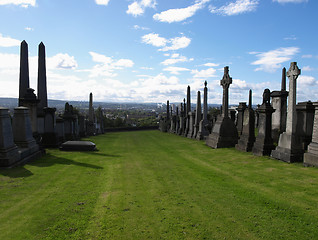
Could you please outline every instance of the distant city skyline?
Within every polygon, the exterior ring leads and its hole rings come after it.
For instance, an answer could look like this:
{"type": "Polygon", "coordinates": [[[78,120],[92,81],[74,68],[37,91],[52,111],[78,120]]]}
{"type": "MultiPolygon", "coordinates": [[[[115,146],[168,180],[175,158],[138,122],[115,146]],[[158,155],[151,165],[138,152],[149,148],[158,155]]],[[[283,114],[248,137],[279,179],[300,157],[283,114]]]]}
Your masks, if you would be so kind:
{"type": "Polygon", "coordinates": [[[230,88],[230,105],[248,101],[248,90],[253,89],[253,104],[261,103],[263,90],[268,87],[271,91],[280,89],[282,67],[288,69],[291,62],[297,62],[302,71],[297,81],[297,101],[318,101],[318,55],[317,40],[318,34],[316,30],[318,1],[310,0],[195,0],[191,1],[147,0],[91,0],[83,1],[67,0],[0,0],[0,97],[18,97],[19,85],[20,44],[23,39],[28,43],[29,57],[30,87],[37,90],[37,60],[39,42],[43,42],[46,47],[47,85],[49,99],[79,101],[88,101],[90,91],[94,96],[94,101],[105,102],[147,102],[160,103],[169,100],[174,103],[182,102],[186,95],[187,85],[191,87],[192,103],[196,102],[197,90],[203,97],[204,80],[208,82],[209,95],[208,104],[222,104],[222,88],[220,84],[224,67],[228,65],[233,82],[230,88]]]}

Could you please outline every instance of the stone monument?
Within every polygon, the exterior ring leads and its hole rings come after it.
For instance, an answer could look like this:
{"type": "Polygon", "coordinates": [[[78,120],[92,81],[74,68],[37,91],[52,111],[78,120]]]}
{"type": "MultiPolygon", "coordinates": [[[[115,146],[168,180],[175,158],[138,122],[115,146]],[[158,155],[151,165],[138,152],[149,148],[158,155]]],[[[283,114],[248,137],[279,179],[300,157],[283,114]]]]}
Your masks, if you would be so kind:
{"type": "Polygon", "coordinates": [[[207,115],[208,111],[208,106],[207,102],[208,94],[207,83],[205,80],[204,86],[205,84],[204,91],[204,95],[203,112],[203,119],[200,121],[199,126],[199,131],[196,137],[197,140],[201,140],[204,139],[204,141],[209,134],[208,127],[209,123],[207,115]]]}
{"type": "Polygon", "coordinates": [[[20,66],[19,85],[19,106],[22,106],[21,99],[27,94],[27,90],[30,86],[29,85],[29,72],[28,53],[28,45],[24,39],[21,43],[20,52],[20,66]]]}
{"type": "Polygon", "coordinates": [[[274,151],[273,150],[271,156],[275,158],[289,163],[303,161],[303,151],[300,136],[296,132],[297,117],[296,108],[296,81],[301,72],[301,71],[298,67],[296,62],[292,62],[289,69],[287,73],[287,77],[289,78],[289,91],[288,106],[286,127],[286,131],[280,134],[279,138],[278,145],[274,151]]]}
{"type": "Polygon", "coordinates": [[[43,114],[43,109],[46,107],[48,107],[47,94],[47,85],[46,68],[45,51],[45,47],[42,41],[39,45],[38,54],[38,86],[37,84],[38,89],[37,93],[39,101],[37,109],[38,116],[43,114]]]}
{"type": "Polygon", "coordinates": [[[314,166],[318,167],[318,102],[314,102],[313,105],[315,108],[314,124],[313,129],[312,140],[310,144],[308,146],[308,150],[305,154],[304,152],[304,165],[307,166],[314,166]]]}
{"type": "Polygon", "coordinates": [[[197,135],[199,131],[199,126],[201,119],[202,112],[201,107],[201,102],[200,91],[198,91],[197,94],[197,99],[196,110],[195,117],[194,128],[194,132],[192,138],[196,139],[197,135]]]}
{"type": "Polygon", "coordinates": [[[234,147],[238,140],[238,134],[237,129],[233,121],[229,118],[228,113],[228,105],[229,91],[229,87],[232,82],[232,78],[229,75],[229,68],[227,65],[224,69],[224,75],[221,81],[220,79],[220,84],[223,88],[222,114],[218,116],[217,120],[214,125],[211,134],[207,137],[206,142],[207,145],[213,148],[217,148],[234,147]]]}
{"type": "Polygon", "coordinates": [[[94,112],[93,103],[93,97],[92,93],[90,93],[89,98],[89,116],[86,129],[87,129],[87,133],[89,137],[90,136],[96,135],[96,129],[94,112]]]}
{"type": "Polygon", "coordinates": [[[246,102],[240,102],[238,107],[236,108],[237,112],[237,119],[236,124],[239,136],[240,135],[242,134],[243,125],[244,113],[244,112],[247,107],[246,104],[246,102]]]}
{"type": "Polygon", "coordinates": [[[187,96],[186,111],[185,115],[186,121],[185,131],[184,132],[184,136],[187,137],[189,131],[190,125],[190,119],[189,114],[191,111],[191,102],[190,91],[190,87],[188,84],[187,91],[187,96]]]}

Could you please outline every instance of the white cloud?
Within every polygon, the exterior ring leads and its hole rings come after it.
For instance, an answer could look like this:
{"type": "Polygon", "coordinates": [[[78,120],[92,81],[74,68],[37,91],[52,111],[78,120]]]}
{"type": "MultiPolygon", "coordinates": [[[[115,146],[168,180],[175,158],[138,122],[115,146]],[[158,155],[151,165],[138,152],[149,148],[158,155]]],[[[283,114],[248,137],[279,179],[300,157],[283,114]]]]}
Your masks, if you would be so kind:
{"type": "Polygon", "coordinates": [[[191,75],[192,73],[194,78],[206,78],[215,77],[216,70],[212,68],[207,68],[209,69],[201,70],[202,71],[196,70],[192,70],[191,73],[191,75]]]}
{"type": "Polygon", "coordinates": [[[243,13],[255,11],[259,3],[259,0],[237,0],[234,2],[232,2],[219,8],[215,8],[217,7],[211,5],[209,8],[210,8],[211,13],[214,13],[219,14],[225,16],[229,16],[241,14],[243,13]]]}
{"type": "Polygon", "coordinates": [[[36,0],[1,0],[0,3],[0,5],[9,5],[7,4],[20,5],[21,7],[28,8],[30,6],[35,7],[36,3],[36,0]]]}
{"type": "Polygon", "coordinates": [[[309,66],[304,66],[304,68],[303,66],[301,70],[304,71],[312,71],[313,69],[309,66]]]}
{"type": "Polygon", "coordinates": [[[134,63],[132,60],[128,59],[121,59],[119,60],[113,64],[113,66],[119,68],[117,69],[128,68],[133,67],[134,63]]]}
{"type": "Polygon", "coordinates": [[[156,4],[157,6],[156,0],[143,0],[139,1],[135,1],[128,6],[128,10],[125,12],[128,14],[130,14],[134,16],[135,17],[142,15],[145,11],[145,9],[149,7],[150,8],[155,8],[156,4]]]}
{"type": "Polygon", "coordinates": [[[294,35],[290,35],[292,36],[286,37],[285,36],[284,40],[297,40],[297,37],[294,35]]]}
{"type": "Polygon", "coordinates": [[[180,62],[187,62],[195,60],[192,58],[188,59],[188,58],[184,56],[180,56],[179,54],[173,54],[172,53],[171,58],[167,59],[162,62],[161,63],[161,64],[166,65],[170,65],[180,62]]]}
{"type": "Polygon", "coordinates": [[[103,5],[107,6],[110,0],[95,0],[95,3],[98,5],[103,5]]]}
{"type": "Polygon", "coordinates": [[[171,67],[164,68],[163,71],[167,71],[171,73],[172,74],[178,75],[181,73],[179,72],[186,71],[190,71],[190,69],[185,68],[181,67],[177,67],[169,66],[171,67]]]}
{"type": "Polygon", "coordinates": [[[158,50],[161,51],[165,51],[176,50],[188,47],[191,42],[191,39],[186,37],[187,36],[178,37],[167,39],[163,37],[160,37],[159,34],[151,33],[143,36],[142,37],[142,42],[147,44],[152,45],[156,47],[164,47],[158,50]]]}
{"type": "Polygon", "coordinates": [[[317,84],[317,82],[315,78],[311,76],[301,75],[300,75],[297,80],[299,85],[312,86],[317,84]]]}
{"type": "Polygon", "coordinates": [[[67,54],[59,53],[55,55],[55,56],[47,58],[47,67],[50,69],[76,69],[78,65],[74,57],[67,54]]]}
{"type": "Polygon", "coordinates": [[[308,0],[273,0],[273,2],[284,3],[297,3],[308,2],[308,0]]]}
{"type": "Polygon", "coordinates": [[[136,30],[149,30],[149,28],[147,27],[143,27],[138,25],[134,25],[133,28],[136,30]]]}
{"type": "Polygon", "coordinates": [[[28,31],[34,31],[34,29],[30,27],[25,27],[25,30],[28,31]]]}
{"type": "Polygon", "coordinates": [[[21,42],[20,40],[14,39],[10,37],[4,37],[1,33],[0,35],[0,47],[7,47],[20,46],[21,42]]]}
{"type": "Polygon", "coordinates": [[[214,67],[220,66],[218,65],[220,64],[213,63],[206,63],[201,66],[214,67]]]}
{"type": "Polygon", "coordinates": [[[258,52],[250,52],[250,54],[255,54],[258,59],[258,60],[251,63],[253,65],[259,65],[259,67],[255,69],[255,71],[259,71],[274,72],[282,67],[281,63],[291,60],[294,55],[299,52],[299,48],[295,47],[288,47],[286,48],[280,48],[266,52],[256,53],[258,52]]]}
{"type": "Polygon", "coordinates": [[[140,67],[140,69],[147,70],[153,70],[153,68],[151,67],[140,67]]]}
{"type": "Polygon", "coordinates": [[[163,48],[158,50],[161,51],[165,51],[176,50],[188,47],[191,42],[191,39],[184,36],[180,37],[178,37],[170,39],[169,41],[171,44],[170,46],[166,46],[163,48]]]}
{"type": "Polygon", "coordinates": [[[148,44],[152,45],[156,47],[161,47],[166,46],[166,45],[168,41],[168,40],[162,37],[159,37],[159,34],[149,33],[151,34],[149,34],[142,36],[142,42],[148,44]]]}
{"type": "Polygon", "coordinates": [[[167,10],[160,13],[155,14],[153,17],[154,20],[162,22],[168,22],[168,23],[184,21],[186,19],[193,16],[198,10],[203,8],[205,3],[209,2],[211,0],[201,0],[199,1],[197,0],[195,4],[187,7],[186,8],[172,9],[167,10]]]}
{"type": "Polygon", "coordinates": [[[110,57],[108,57],[104,55],[93,52],[89,52],[89,53],[92,57],[92,60],[95,62],[103,63],[107,64],[112,62],[112,58],[110,57]]]}
{"type": "Polygon", "coordinates": [[[302,58],[313,58],[313,55],[309,54],[305,55],[302,55],[302,58]]]}

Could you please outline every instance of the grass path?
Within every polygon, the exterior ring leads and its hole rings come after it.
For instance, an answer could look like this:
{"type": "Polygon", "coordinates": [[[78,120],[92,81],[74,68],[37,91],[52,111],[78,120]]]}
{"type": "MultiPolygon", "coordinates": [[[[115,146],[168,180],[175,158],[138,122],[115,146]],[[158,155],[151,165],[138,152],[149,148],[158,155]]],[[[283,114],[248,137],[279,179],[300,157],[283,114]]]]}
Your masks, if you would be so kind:
{"type": "Polygon", "coordinates": [[[318,239],[318,168],[305,168],[300,164],[288,164],[265,157],[256,157],[248,153],[239,152],[234,149],[210,149],[204,143],[157,131],[142,131],[138,132],[110,133],[91,138],[100,150],[96,152],[61,152],[57,150],[48,150],[46,156],[25,166],[13,169],[0,170],[0,240],[23,239],[318,239]]]}

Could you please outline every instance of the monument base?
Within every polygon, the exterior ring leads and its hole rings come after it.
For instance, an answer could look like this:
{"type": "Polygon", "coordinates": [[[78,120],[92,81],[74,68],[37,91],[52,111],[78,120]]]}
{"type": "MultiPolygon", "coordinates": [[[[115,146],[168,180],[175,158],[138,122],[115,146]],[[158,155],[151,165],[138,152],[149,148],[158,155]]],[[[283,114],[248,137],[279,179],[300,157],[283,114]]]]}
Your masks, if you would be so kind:
{"type": "Polygon", "coordinates": [[[242,135],[241,136],[239,140],[238,139],[238,144],[235,145],[235,148],[238,150],[248,152],[252,151],[254,145],[255,139],[256,138],[252,139],[251,140],[248,136],[242,135]]]}
{"type": "Polygon", "coordinates": [[[42,134],[42,145],[45,147],[58,147],[59,143],[59,139],[56,133],[52,132],[54,133],[46,133],[42,134]]]}
{"type": "Polygon", "coordinates": [[[14,164],[19,161],[20,161],[21,157],[19,151],[18,152],[18,147],[14,145],[14,146],[11,147],[6,149],[0,149],[0,167],[8,167],[14,164]]]}
{"type": "Polygon", "coordinates": [[[304,153],[304,166],[308,167],[311,166],[318,167],[318,155],[310,153],[306,152],[308,153],[304,153]]]}
{"type": "Polygon", "coordinates": [[[233,121],[229,118],[219,117],[214,126],[211,134],[207,137],[206,141],[206,145],[207,145],[213,148],[223,148],[234,147],[238,140],[238,134],[237,129],[233,121]]]}

